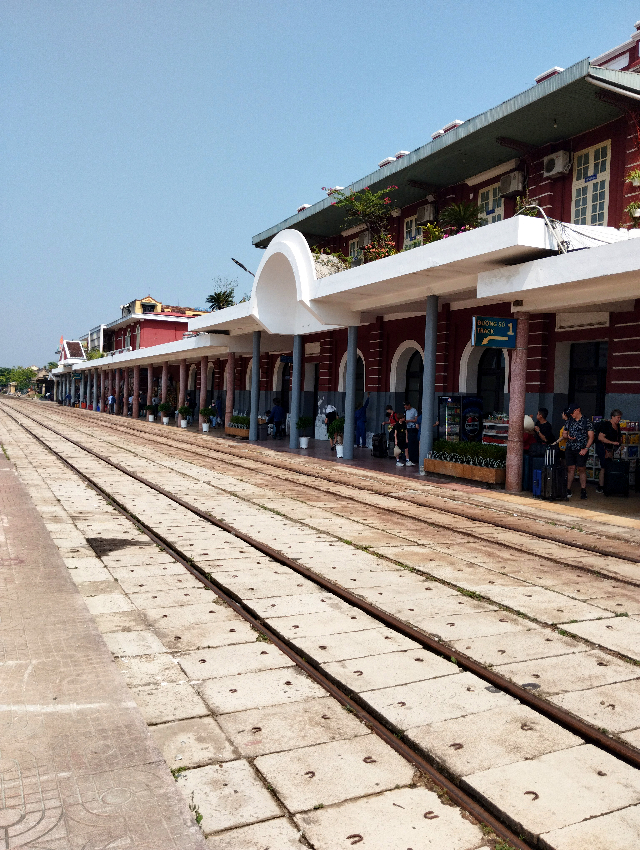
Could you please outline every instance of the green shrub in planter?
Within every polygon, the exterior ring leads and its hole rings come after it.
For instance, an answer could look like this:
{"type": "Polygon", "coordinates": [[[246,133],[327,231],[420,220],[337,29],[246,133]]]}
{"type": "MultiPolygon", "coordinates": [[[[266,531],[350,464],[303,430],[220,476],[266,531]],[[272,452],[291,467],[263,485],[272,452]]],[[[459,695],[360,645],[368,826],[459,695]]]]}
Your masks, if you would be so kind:
{"type": "Polygon", "coordinates": [[[310,429],[314,425],[314,421],[311,417],[305,416],[300,416],[296,423],[296,428],[298,429],[300,436],[307,436],[307,434],[303,433],[310,429]]]}
{"type": "Polygon", "coordinates": [[[453,442],[442,440],[434,442],[431,458],[446,461],[497,469],[505,468],[507,451],[506,447],[475,442],[453,442]]]}
{"type": "Polygon", "coordinates": [[[145,411],[148,413],[153,414],[154,410],[154,406],[152,405],[145,405],[145,411]]]}
{"type": "Polygon", "coordinates": [[[328,426],[327,431],[330,438],[342,437],[344,433],[344,425],[345,421],[344,417],[338,417],[332,422],[328,426]]]}
{"type": "Polygon", "coordinates": [[[250,425],[250,417],[248,416],[235,415],[230,418],[229,425],[233,427],[248,429],[250,425]]]}
{"type": "Polygon", "coordinates": [[[199,415],[203,417],[208,420],[208,419],[213,416],[217,414],[211,407],[205,407],[199,410],[199,415]]]}
{"type": "Polygon", "coordinates": [[[159,411],[165,415],[165,417],[170,415],[173,411],[173,407],[170,403],[165,401],[158,405],[159,411]]]}
{"type": "Polygon", "coordinates": [[[178,407],[178,412],[183,419],[187,417],[191,414],[191,408],[185,405],[178,407]]]}

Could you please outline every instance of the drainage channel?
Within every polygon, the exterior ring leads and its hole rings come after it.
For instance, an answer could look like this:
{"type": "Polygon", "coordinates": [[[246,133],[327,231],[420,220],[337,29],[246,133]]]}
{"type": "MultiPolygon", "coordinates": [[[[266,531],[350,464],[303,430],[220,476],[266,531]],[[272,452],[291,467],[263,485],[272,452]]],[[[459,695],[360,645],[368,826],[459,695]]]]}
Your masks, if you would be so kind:
{"type": "MultiPolygon", "coordinates": [[[[222,461],[232,466],[247,468],[244,463],[265,467],[271,472],[275,469],[348,487],[356,491],[364,491],[416,507],[423,507],[443,515],[443,519],[439,521],[433,517],[428,520],[430,525],[450,530],[452,519],[465,519],[481,523],[489,527],[517,533],[563,546],[580,553],[587,552],[603,556],[625,560],[640,565],[640,557],[634,544],[616,543],[610,540],[606,545],[586,539],[581,534],[579,541],[566,540],[566,532],[554,532],[543,523],[536,521],[535,533],[529,529],[524,529],[509,517],[488,519],[480,514],[481,510],[466,505],[464,509],[450,503],[446,507],[432,504],[430,498],[417,495],[411,499],[368,482],[359,481],[357,486],[349,482],[337,481],[316,471],[295,469],[292,465],[275,459],[267,461],[259,458],[248,458],[233,451],[233,447],[217,448],[207,452],[177,439],[170,440],[165,437],[158,439],[157,435],[140,433],[137,428],[125,427],[109,422],[103,424],[111,430],[149,440],[159,445],[171,446],[194,455],[222,461]]],[[[481,530],[475,532],[466,529],[457,531],[474,541],[487,542],[481,530]]],[[[610,574],[616,581],[635,587],[640,586],[640,580],[635,581],[624,576],[610,574]]],[[[506,541],[499,544],[505,548],[521,553],[522,549],[517,543],[506,541]]],[[[581,565],[579,570],[596,575],[609,575],[592,567],[581,565]]],[[[406,519],[406,511],[389,506],[384,510],[406,519]]],[[[307,480],[302,486],[322,492],[326,489],[307,480]]],[[[546,554],[545,559],[566,566],[566,560],[546,554]]],[[[22,415],[45,428],[50,427],[21,411],[22,415]]]]}
{"type": "MultiPolygon", "coordinates": [[[[130,522],[210,590],[289,658],[311,679],[370,728],[384,742],[444,791],[451,801],[466,811],[477,821],[490,827],[499,838],[508,843],[513,850],[532,850],[532,846],[514,833],[489,811],[461,789],[344,691],[330,678],[297,651],[290,642],[284,639],[237,597],[209,574],[197,567],[190,558],[162,536],[158,534],[104,488],[22,423],[9,414],[13,421],[89,486],[130,522]]],[[[155,491],[284,565],[314,580],[314,575],[275,551],[244,535],[236,532],[229,526],[192,507],[158,487],[68,438],[58,434],[63,439],[111,466],[122,473],[155,491]]],[[[334,583],[326,582],[326,589],[333,591],[334,583]]]]}
{"type": "MultiPolygon", "coordinates": [[[[455,662],[459,668],[473,674],[487,683],[512,697],[558,725],[636,769],[640,769],[640,751],[610,736],[563,709],[541,698],[463,653],[364,600],[345,588],[319,575],[281,552],[242,532],[157,485],[55,430],[27,416],[38,425],[132,479],[151,489],[210,524],[233,536],[262,554],[302,576],[401,635],[414,641],[439,656],[455,662]]],[[[15,417],[9,417],[82,476],[84,475],[15,417]]],[[[219,584],[220,589],[242,606],[242,601],[233,592],[219,584]]],[[[101,493],[111,499],[108,493],[100,489],[101,493]]],[[[87,478],[94,487],[100,487],[87,478]]],[[[200,577],[201,573],[192,565],[200,577]]],[[[207,575],[207,580],[213,580],[207,575]]]]}

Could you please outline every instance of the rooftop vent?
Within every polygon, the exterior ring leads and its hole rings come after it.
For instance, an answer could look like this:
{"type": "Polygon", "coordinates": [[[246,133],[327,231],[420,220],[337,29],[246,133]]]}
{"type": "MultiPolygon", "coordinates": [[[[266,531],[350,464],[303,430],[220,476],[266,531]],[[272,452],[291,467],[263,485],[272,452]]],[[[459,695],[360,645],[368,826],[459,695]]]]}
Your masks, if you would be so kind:
{"type": "Polygon", "coordinates": [[[400,152],[396,153],[395,158],[397,160],[406,156],[409,154],[409,151],[398,151],[400,152]]]}
{"type": "Polygon", "coordinates": [[[564,68],[556,66],[547,71],[540,75],[535,78],[535,83],[539,84],[552,77],[564,71],[564,68]]]}
{"type": "Polygon", "coordinates": [[[437,131],[431,136],[432,140],[434,140],[444,135],[444,131],[445,130],[441,129],[437,131]]]}
{"type": "Polygon", "coordinates": [[[392,163],[396,161],[396,157],[388,157],[384,159],[378,164],[379,168],[381,168],[392,163]]]}
{"type": "Polygon", "coordinates": [[[297,208],[297,212],[300,213],[311,206],[310,204],[303,204],[297,208]]]}
{"type": "Polygon", "coordinates": [[[464,121],[458,119],[451,122],[443,127],[443,133],[447,133],[455,129],[464,123],[464,121]]]}

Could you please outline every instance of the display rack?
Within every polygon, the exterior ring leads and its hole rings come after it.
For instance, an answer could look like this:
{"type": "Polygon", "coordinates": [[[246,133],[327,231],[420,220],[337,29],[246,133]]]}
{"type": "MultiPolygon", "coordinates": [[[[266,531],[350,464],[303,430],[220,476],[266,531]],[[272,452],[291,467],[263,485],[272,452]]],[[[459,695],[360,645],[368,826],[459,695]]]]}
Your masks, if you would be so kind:
{"type": "Polygon", "coordinates": [[[459,441],[460,437],[460,404],[449,402],[444,405],[445,418],[444,427],[446,441],[459,441]]]}
{"type": "Polygon", "coordinates": [[[508,419],[492,419],[484,419],[482,442],[485,444],[507,446],[509,423],[508,419]]]}

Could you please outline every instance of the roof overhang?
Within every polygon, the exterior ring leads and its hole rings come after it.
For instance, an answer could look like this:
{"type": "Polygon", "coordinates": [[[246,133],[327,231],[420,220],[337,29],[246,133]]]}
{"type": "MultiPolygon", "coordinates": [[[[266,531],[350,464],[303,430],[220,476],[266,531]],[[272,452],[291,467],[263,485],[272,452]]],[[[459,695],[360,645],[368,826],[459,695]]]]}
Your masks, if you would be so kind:
{"type": "Polygon", "coordinates": [[[553,312],[620,302],[626,302],[640,298],[640,238],[630,238],[624,241],[587,250],[578,251],[491,272],[479,274],[476,297],[496,302],[517,299],[523,303],[518,309],[527,312],[553,312]]]}
{"type": "MultiPolygon", "coordinates": [[[[636,74],[593,67],[586,58],[556,75],[474,118],[399,160],[372,173],[348,187],[348,191],[360,191],[367,187],[376,192],[391,184],[399,186],[392,196],[395,207],[404,207],[420,200],[432,191],[465,182],[467,178],[507,163],[518,153],[558,143],[620,117],[620,110],[610,98],[601,98],[599,88],[625,98],[640,99],[640,77],[636,74]],[[507,147],[510,140],[515,147],[507,147]]],[[[328,197],[301,212],[267,229],[253,238],[253,245],[265,248],[274,236],[284,229],[295,229],[305,234],[311,242],[335,235],[345,227],[345,214],[328,197]]]]}

